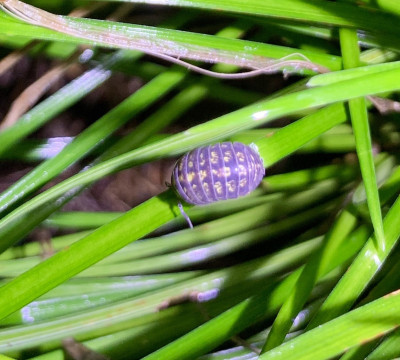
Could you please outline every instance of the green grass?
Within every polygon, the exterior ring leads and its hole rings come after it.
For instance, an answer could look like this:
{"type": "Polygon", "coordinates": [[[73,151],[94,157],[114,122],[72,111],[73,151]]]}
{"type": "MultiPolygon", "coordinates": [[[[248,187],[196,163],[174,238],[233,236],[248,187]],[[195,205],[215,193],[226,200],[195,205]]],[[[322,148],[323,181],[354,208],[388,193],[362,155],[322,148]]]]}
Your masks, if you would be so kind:
{"type": "MultiPolygon", "coordinates": [[[[0,175],[5,177],[14,161],[26,170],[0,194],[0,351],[2,358],[63,360],[63,339],[71,337],[89,349],[115,359],[230,359],[240,355],[253,360],[258,357],[249,346],[237,347],[238,338],[260,349],[260,359],[375,359],[399,357],[398,342],[399,271],[397,262],[400,221],[399,113],[387,109],[396,108],[400,81],[398,9],[391,0],[369,1],[281,0],[260,1],[181,0],[170,2],[132,1],[123,21],[108,18],[125,9],[124,1],[103,1],[94,9],[86,1],[29,1],[35,8],[23,14],[11,7],[21,5],[10,0],[0,15],[0,74],[14,80],[4,88],[4,98],[29,85],[17,76],[20,62],[1,72],[8,56],[17,51],[50,69],[54,63],[71,62],[79,71],[64,73],[63,83],[33,102],[13,125],[0,131],[0,175]],[[260,187],[247,197],[203,206],[182,205],[195,226],[189,230],[178,208],[177,194],[166,186],[127,211],[62,210],[64,206],[101,180],[142,165],[157,172],[155,162],[167,163],[193,148],[221,141],[237,141],[256,145],[267,170],[260,187]],[[40,138],[37,133],[76,112],[85,120],[82,129],[69,138],[40,138]],[[52,255],[44,259],[44,245],[26,240],[39,231],[51,235],[52,255]],[[119,92],[112,81],[117,75],[140,84],[134,92],[119,92]],[[103,113],[95,119],[85,119],[85,102],[91,96],[103,113]],[[253,79],[228,80],[228,76],[258,69],[253,79]],[[66,15],[77,7],[90,9],[86,19],[66,15]],[[114,95],[113,105],[101,103],[98,91],[114,95]],[[84,52],[84,46],[93,50],[91,58],[67,57],[84,52]],[[227,79],[214,77],[195,66],[225,75],[227,79]],[[384,105],[381,111],[373,107],[377,96],[384,105]],[[63,15],[56,18],[37,9],[63,15]]],[[[142,188],[124,184],[133,198],[141,198],[142,188]]],[[[94,196],[107,199],[101,191],[94,196]]]]}

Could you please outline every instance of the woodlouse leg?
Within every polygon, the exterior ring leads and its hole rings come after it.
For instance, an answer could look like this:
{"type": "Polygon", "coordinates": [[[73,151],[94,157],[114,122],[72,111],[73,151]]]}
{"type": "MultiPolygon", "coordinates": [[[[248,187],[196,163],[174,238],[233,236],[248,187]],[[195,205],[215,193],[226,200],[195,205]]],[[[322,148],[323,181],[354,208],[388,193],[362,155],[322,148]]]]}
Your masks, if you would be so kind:
{"type": "Polygon", "coordinates": [[[178,202],[178,206],[181,213],[183,217],[184,217],[188,224],[191,229],[193,229],[193,225],[189,217],[185,212],[181,203],[182,202],[178,202]]]}

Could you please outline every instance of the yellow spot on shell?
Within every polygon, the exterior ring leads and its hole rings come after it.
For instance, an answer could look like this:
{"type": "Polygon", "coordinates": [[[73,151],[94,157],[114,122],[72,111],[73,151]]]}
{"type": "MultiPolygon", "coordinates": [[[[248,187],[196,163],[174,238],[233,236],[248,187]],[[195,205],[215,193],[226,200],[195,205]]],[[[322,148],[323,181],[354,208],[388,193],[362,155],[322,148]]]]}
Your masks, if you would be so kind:
{"type": "Polygon", "coordinates": [[[228,150],[224,152],[224,160],[226,163],[230,162],[230,161],[233,157],[232,151],[228,150]]]}
{"type": "Polygon", "coordinates": [[[193,161],[189,161],[188,164],[188,168],[191,168],[189,169],[193,168],[193,161]]]}
{"type": "Polygon", "coordinates": [[[200,180],[203,181],[207,176],[207,171],[205,170],[200,170],[199,172],[200,180]]]}
{"type": "Polygon", "coordinates": [[[225,177],[227,177],[231,176],[231,169],[228,167],[224,167],[224,173],[225,177]]]}
{"type": "Polygon", "coordinates": [[[236,182],[234,180],[230,180],[232,181],[227,182],[228,191],[231,193],[235,192],[236,190],[236,182]]]}
{"type": "Polygon", "coordinates": [[[245,187],[247,183],[247,179],[244,179],[240,180],[239,184],[240,188],[244,188],[245,187]]]}
{"type": "Polygon", "coordinates": [[[203,187],[203,188],[207,195],[211,194],[210,193],[209,184],[205,182],[202,183],[203,187]]]}
{"type": "Polygon", "coordinates": [[[204,166],[206,161],[205,162],[204,154],[202,153],[200,153],[199,157],[200,161],[199,159],[199,164],[202,166],[204,166]]]}
{"type": "Polygon", "coordinates": [[[222,195],[222,183],[218,181],[218,183],[217,181],[214,185],[214,188],[216,192],[218,195],[222,195]]]}
{"type": "Polygon", "coordinates": [[[219,160],[218,153],[214,151],[211,151],[210,158],[211,163],[214,164],[218,163],[218,158],[219,160]]]}
{"type": "Polygon", "coordinates": [[[242,176],[246,176],[247,174],[247,170],[245,166],[241,165],[238,166],[239,172],[239,174],[242,178],[242,176]]]}
{"type": "Polygon", "coordinates": [[[239,162],[244,162],[245,160],[245,156],[243,152],[238,151],[236,154],[236,156],[239,162]]]}
{"type": "Polygon", "coordinates": [[[191,183],[195,176],[195,173],[193,172],[189,172],[186,177],[188,182],[191,183]]]}

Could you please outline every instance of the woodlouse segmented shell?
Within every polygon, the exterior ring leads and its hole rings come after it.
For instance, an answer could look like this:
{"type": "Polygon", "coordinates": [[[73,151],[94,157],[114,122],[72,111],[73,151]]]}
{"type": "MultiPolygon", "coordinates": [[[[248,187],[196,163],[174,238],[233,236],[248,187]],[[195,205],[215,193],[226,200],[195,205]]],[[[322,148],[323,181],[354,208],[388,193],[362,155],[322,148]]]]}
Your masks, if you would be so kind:
{"type": "Polygon", "coordinates": [[[196,205],[207,204],[221,200],[233,199],[246,195],[254,190],[260,183],[265,173],[265,171],[261,157],[253,148],[244,144],[237,142],[224,142],[213,145],[197,148],[186,154],[178,160],[173,171],[171,183],[179,195],[185,202],[196,205]]]}

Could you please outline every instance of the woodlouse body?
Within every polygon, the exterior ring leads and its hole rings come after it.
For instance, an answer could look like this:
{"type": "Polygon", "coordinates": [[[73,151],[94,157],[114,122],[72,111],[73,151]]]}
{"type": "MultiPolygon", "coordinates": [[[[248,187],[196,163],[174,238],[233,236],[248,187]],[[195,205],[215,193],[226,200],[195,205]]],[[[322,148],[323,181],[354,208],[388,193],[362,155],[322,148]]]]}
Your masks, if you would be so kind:
{"type": "Polygon", "coordinates": [[[221,200],[233,199],[242,196],[246,195],[255,189],[260,183],[265,173],[265,171],[261,157],[254,148],[238,142],[224,142],[213,145],[202,147],[195,149],[181,157],[176,164],[172,174],[172,184],[182,199],[189,204],[200,205],[207,204],[221,200]]]}

